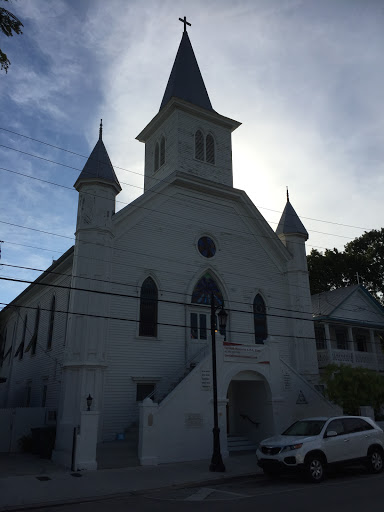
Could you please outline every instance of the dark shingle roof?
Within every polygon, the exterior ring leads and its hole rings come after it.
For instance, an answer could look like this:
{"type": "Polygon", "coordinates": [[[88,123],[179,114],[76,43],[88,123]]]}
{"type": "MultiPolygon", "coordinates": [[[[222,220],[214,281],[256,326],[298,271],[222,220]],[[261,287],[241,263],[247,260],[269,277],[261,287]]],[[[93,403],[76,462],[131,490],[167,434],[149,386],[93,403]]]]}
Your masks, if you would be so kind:
{"type": "Polygon", "coordinates": [[[167,104],[172,97],[176,97],[206,109],[213,110],[194,52],[186,30],[183,34],[164,95],[160,108],[160,110],[167,104]]]}
{"type": "Polygon", "coordinates": [[[276,235],[285,234],[298,234],[305,235],[308,240],[308,233],[305,228],[297,214],[289,201],[287,202],[278,225],[276,231],[276,235]]]}
{"type": "Polygon", "coordinates": [[[96,144],[76,182],[74,186],[81,180],[94,179],[96,178],[113,183],[120,191],[121,189],[118,179],[115,173],[107,151],[100,136],[96,144]]]}
{"type": "Polygon", "coordinates": [[[314,316],[328,316],[348,297],[357,289],[361,286],[357,284],[351,286],[340,288],[334,290],[312,295],[311,297],[312,301],[312,308],[314,316]]]}

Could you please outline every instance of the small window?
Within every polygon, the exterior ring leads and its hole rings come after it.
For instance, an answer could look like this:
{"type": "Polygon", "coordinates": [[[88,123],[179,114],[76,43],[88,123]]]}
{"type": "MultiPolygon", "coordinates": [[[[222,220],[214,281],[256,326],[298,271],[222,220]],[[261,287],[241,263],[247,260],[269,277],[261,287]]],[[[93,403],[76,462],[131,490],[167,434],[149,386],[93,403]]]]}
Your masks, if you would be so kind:
{"type": "Polygon", "coordinates": [[[207,340],[207,326],[210,316],[211,315],[199,313],[201,314],[191,313],[190,319],[191,325],[191,339],[207,340]]]}
{"type": "Polygon", "coordinates": [[[154,163],[154,171],[157,171],[159,168],[159,143],[157,142],[155,146],[154,163]]]}
{"type": "Polygon", "coordinates": [[[357,334],[356,338],[357,350],[358,351],[362,352],[366,352],[368,351],[367,342],[367,336],[364,334],[357,334]]]}
{"type": "Polygon", "coordinates": [[[161,137],[160,148],[160,168],[165,162],[165,137],[163,136],[161,137]]]}
{"type": "Polygon", "coordinates": [[[337,344],[337,349],[343,350],[347,350],[348,346],[347,339],[347,330],[344,328],[337,328],[335,329],[335,333],[337,344]]]}
{"type": "Polygon", "coordinates": [[[204,138],[202,133],[199,129],[195,134],[195,158],[198,160],[204,161],[204,138]]]}
{"type": "Polygon", "coordinates": [[[315,331],[316,347],[319,351],[320,350],[326,349],[326,340],[325,329],[324,324],[318,323],[316,321],[315,326],[315,331]]]}
{"type": "Polygon", "coordinates": [[[215,164],[215,149],[213,136],[209,133],[206,138],[206,162],[211,164],[215,164]]]}
{"type": "Polygon", "coordinates": [[[30,341],[26,349],[25,348],[25,352],[27,352],[31,349],[31,355],[35,355],[36,351],[38,332],[39,324],[40,312],[40,308],[38,308],[36,312],[35,325],[34,332],[30,341]]]}
{"type": "Polygon", "coordinates": [[[155,384],[151,383],[139,383],[141,384],[137,384],[136,395],[136,401],[139,402],[143,401],[143,400],[149,396],[153,401],[154,398],[155,384]]]}

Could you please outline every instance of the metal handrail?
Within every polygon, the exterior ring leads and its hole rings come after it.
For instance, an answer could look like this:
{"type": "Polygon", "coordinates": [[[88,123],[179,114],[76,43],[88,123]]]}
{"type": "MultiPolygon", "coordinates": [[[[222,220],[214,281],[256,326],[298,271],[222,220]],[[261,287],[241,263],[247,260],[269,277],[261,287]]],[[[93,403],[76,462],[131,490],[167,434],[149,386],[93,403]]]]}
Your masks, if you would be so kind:
{"type": "MultiPolygon", "coordinates": [[[[195,359],[205,352],[208,351],[209,347],[208,345],[204,345],[201,349],[194,354],[190,359],[186,361],[183,373],[178,372],[173,374],[172,377],[168,378],[165,382],[166,383],[174,383],[174,382],[178,383],[186,377],[185,371],[189,368],[189,372],[188,373],[192,370],[191,366],[195,359]]],[[[152,399],[155,394],[155,389],[145,397],[144,400],[148,398],[152,399]]],[[[168,393],[161,398],[163,399],[168,393]]],[[[200,362],[200,358],[198,362],[200,362]]]]}

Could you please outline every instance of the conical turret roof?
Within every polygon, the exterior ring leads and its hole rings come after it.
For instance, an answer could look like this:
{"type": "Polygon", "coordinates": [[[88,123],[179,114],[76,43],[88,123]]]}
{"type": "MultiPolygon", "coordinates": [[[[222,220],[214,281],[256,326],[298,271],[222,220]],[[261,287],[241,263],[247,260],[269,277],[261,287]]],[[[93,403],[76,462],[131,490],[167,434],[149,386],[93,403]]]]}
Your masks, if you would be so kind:
{"type": "Polygon", "coordinates": [[[290,202],[288,194],[287,192],[287,202],[283,212],[276,230],[276,235],[285,234],[297,234],[305,236],[307,241],[308,237],[308,233],[290,202]]]}
{"type": "Polygon", "coordinates": [[[109,182],[115,186],[119,192],[122,190],[119,182],[102,139],[102,125],[101,123],[100,128],[99,138],[75,184],[74,187],[77,188],[78,182],[86,180],[93,180],[97,179],[105,182],[109,182]]]}
{"type": "Polygon", "coordinates": [[[176,97],[211,111],[213,110],[198,64],[187,32],[188,31],[184,31],[174,63],[162,101],[160,110],[167,104],[172,97],[176,97]]]}

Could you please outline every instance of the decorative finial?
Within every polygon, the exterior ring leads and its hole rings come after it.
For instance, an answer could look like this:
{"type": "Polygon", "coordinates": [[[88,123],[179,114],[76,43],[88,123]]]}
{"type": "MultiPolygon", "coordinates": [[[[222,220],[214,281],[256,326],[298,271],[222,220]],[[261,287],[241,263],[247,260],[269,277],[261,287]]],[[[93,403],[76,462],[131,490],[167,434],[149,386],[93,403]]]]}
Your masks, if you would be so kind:
{"type": "Polygon", "coordinates": [[[103,127],[102,122],[102,118],[100,122],[99,133],[99,140],[102,140],[102,131],[103,127]]]}
{"type": "Polygon", "coordinates": [[[287,198],[287,202],[289,202],[289,195],[288,186],[286,186],[286,192],[287,198]]]}
{"type": "Polygon", "coordinates": [[[186,25],[191,26],[191,23],[187,22],[185,15],[183,19],[181,18],[179,18],[179,22],[180,21],[184,23],[184,32],[186,32],[186,25]]]}

